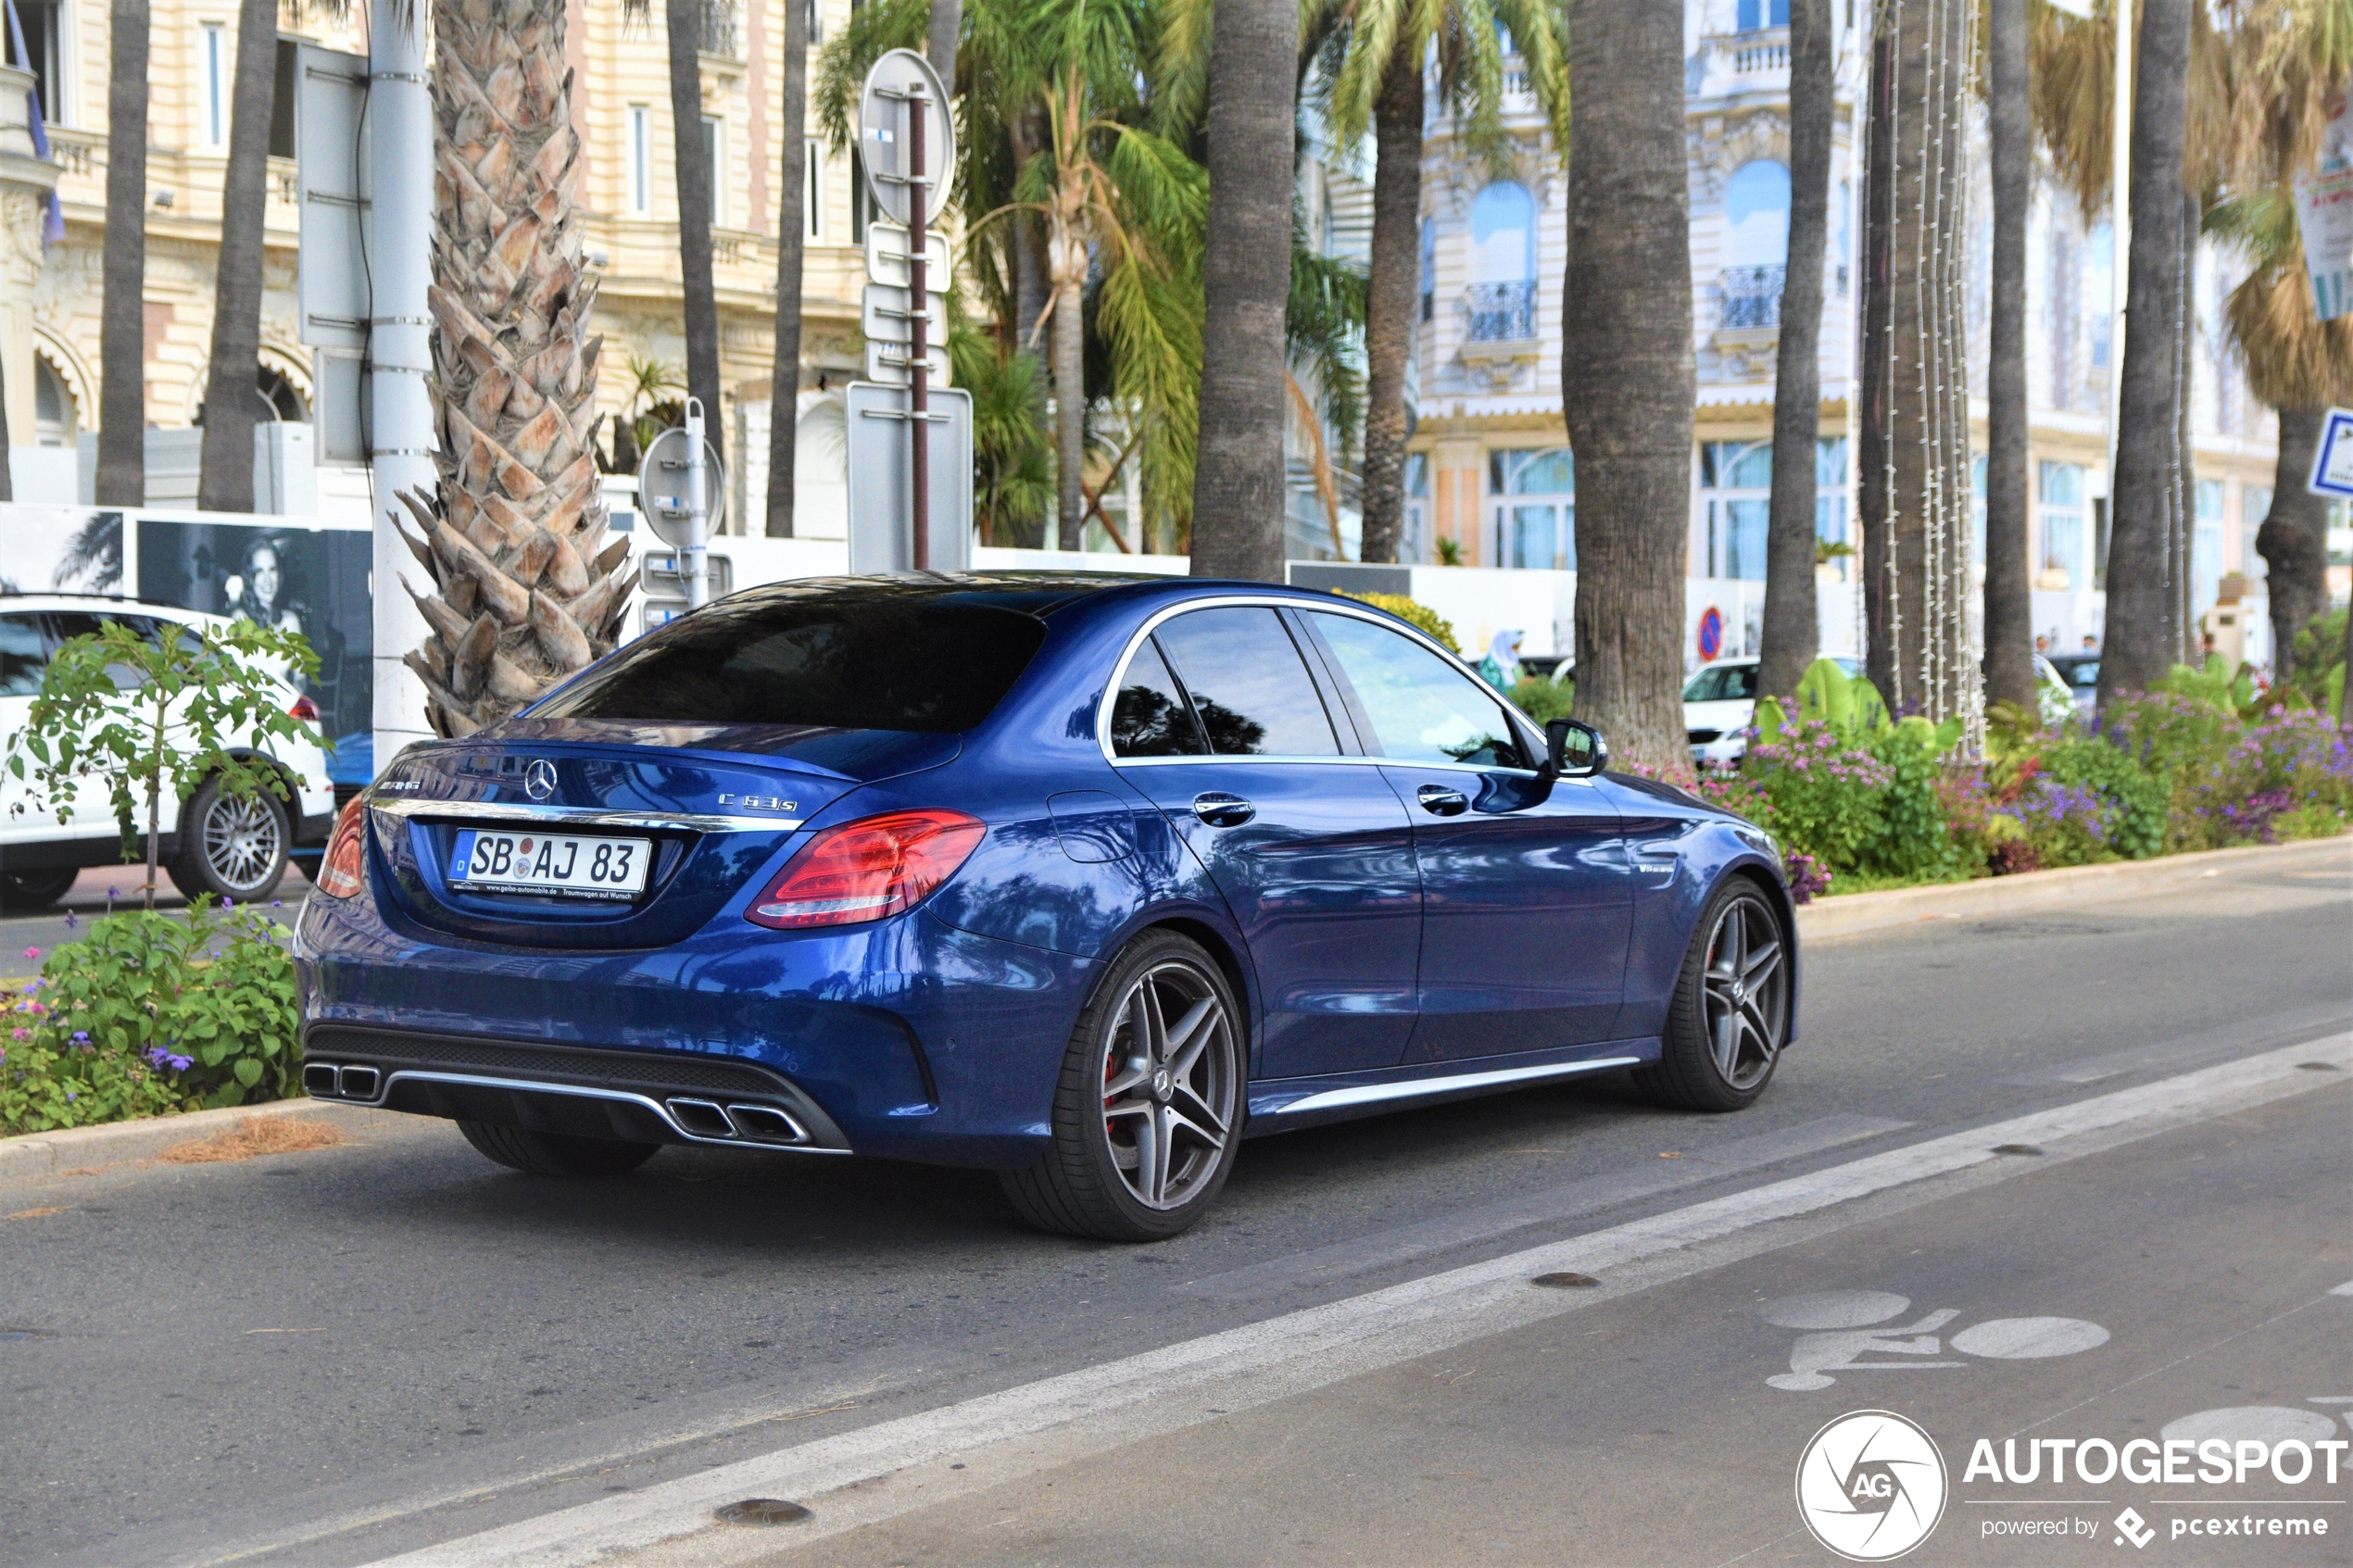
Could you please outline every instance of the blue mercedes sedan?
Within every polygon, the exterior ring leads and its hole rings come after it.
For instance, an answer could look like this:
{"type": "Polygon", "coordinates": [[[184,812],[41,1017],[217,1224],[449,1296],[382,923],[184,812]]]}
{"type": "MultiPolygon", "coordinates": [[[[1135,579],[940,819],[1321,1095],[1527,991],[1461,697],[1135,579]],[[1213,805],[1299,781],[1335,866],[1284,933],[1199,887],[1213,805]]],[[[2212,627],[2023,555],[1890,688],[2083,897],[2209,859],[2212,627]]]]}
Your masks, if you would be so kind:
{"type": "Polygon", "coordinates": [[[1251,583],[1076,575],[982,574],[800,581],[739,592],[623,646],[491,729],[408,749],[342,815],[296,932],[307,1088],[313,1096],[451,1119],[489,1160],[541,1175],[617,1175],[668,1144],[872,1155],[995,1169],[1022,1215],[1052,1231],[1134,1242],[1171,1236],[1199,1219],[1232,1172],[1243,1136],[1621,1069],[1663,1104],[1735,1110],[1762,1094],[1796,1022],[1795,928],[1775,845],[1756,828],[1670,787],[1608,771],[1601,735],[1567,720],[1540,732],[1442,648],[1395,618],[1340,596],[1251,583]]]}

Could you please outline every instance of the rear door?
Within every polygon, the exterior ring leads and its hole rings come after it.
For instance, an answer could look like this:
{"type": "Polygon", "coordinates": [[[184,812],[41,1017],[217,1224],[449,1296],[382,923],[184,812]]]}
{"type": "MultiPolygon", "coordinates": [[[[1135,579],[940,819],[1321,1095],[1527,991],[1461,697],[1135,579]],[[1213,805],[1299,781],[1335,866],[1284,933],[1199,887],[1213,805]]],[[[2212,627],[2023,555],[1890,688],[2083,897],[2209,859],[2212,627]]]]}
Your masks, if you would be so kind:
{"type": "Polygon", "coordinates": [[[1319,609],[1304,613],[1365,742],[1409,814],[1424,897],[1417,986],[1418,1019],[1406,1060],[1448,1060],[1550,1048],[1611,1038],[1620,1010],[1631,915],[1631,894],[1617,809],[1587,779],[1539,780],[1527,738],[1489,688],[1455,661],[1375,620],[1319,609]]]}
{"type": "MultiPolygon", "coordinates": [[[[29,721],[33,699],[39,693],[48,659],[48,649],[38,615],[20,611],[0,614],[0,745],[22,731],[29,721]]],[[[57,837],[57,819],[33,776],[33,759],[28,755],[22,758],[27,777],[19,781],[13,770],[0,764],[0,843],[31,843],[57,837]]]]}
{"type": "Polygon", "coordinates": [[[1285,1078],[1390,1067],[1399,1062],[1412,1032],[1421,906],[1410,818],[1376,767],[1356,754],[1346,720],[1329,712],[1283,616],[1264,604],[1203,607],[1166,620],[1134,652],[1120,681],[1112,724],[1113,754],[1125,777],[1158,806],[1207,868],[1244,934],[1267,1011],[1257,1077],[1285,1078]]]}

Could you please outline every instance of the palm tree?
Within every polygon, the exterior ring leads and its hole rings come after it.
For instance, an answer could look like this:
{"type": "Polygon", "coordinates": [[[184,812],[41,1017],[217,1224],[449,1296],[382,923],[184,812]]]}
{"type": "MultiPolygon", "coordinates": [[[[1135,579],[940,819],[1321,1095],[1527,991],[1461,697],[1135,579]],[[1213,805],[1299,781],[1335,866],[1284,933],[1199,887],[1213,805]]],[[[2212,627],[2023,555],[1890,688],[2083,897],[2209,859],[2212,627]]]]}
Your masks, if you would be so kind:
{"type": "Polygon", "coordinates": [[[94,498],[101,505],[137,507],[145,504],[145,281],[149,46],[149,0],[111,0],[110,25],[106,241],[102,268],[100,423],[94,498]]]}
{"type": "Polygon", "coordinates": [[[2326,547],[2327,503],[2306,487],[2327,408],[2353,401],[2353,317],[2322,322],[2316,315],[2292,198],[2275,186],[2227,197],[2206,214],[2205,232],[2241,245],[2255,269],[2229,295],[2224,315],[2255,395],[2279,411],[2277,465],[2270,510],[2256,536],[2256,546],[2265,561],[2277,681],[2291,675],[2296,635],[2328,608],[2326,547]]]}
{"type": "MultiPolygon", "coordinates": [[[[1363,469],[1363,559],[1394,561],[1402,521],[1406,430],[1405,375],[1419,312],[1420,220],[1426,58],[1435,44],[1439,92],[1444,103],[1464,119],[1467,144],[1499,164],[1508,158],[1508,139],[1501,125],[1505,30],[1524,60],[1529,84],[1549,119],[1555,151],[1565,157],[1569,142],[1569,82],[1566,64],[1566,10],[1536,0],[1305,0],[1317,46],[1315,88],[1340,146],[1356,146],[1370,123],[1376,148],[1366,342],[1367,377],[1363,469]]],[[[1620,25],[1596,15],[1595,26],[1620,25]]]]}
{"type": "Polygon", "coordinates": [[[724,461],[725,449],[721,395],[720,331],[713,280],[711,227],[713,168],[704,132],[699,54],[709,0],[664,0],[680,230],[683,304],[688,394],[702,404],[708,438],[724,461]]]}
{"type": "Polygon", "coordinates": [[[1219,0],[1214,14],[1206,134],[1209,199],[1202,333],[1221,350],[1202,360],[1199,457],[1194,480],[1191,571],[1196,575],[1281,582],[1284,574],[1284,407],[1289,395],[1285,322],[1292,279],[1291,257],[1298,0],[1219,0]]]}
{"type": "Polygon", "coordinates": [[[1775,382],[1774,438],[1767,550],[1767,580],[1759,653],[1759,691],[1790,695],[1819,649],[1816,577],[1817,448],[1819,415],[1819,341],[1823,303],[1831,129],[1835,110],[1831,0],[1792,0],[1790,10],[1790,170],[1792,192],[1775,382]]]}
{"type": "Polygon", "coordinates": [[[765,533],[772,537],[791,537],[794,532],[803,260],[808,221],[804,205],[806,187],[806,94],[809,12],[815,0],[786,0],[777,276],[771,384],[768,478],[765,533]]]}
{"type": "Polygon", "coordinates": [[[197,505],[204,510],[250,512],[253,508],[254,433],[261,401],[256,384],[263,282],[265,201],[276,71],[278,0],[241,0],[208,374],[203,411],[204,427],[197,505]]]}
{"type": "Polygon", "coordinates": [[[431,628],[426,643],[403,659],[426,684],[428,722],[443,736],[460,736],[498,720],[612,646],[635,575],[617,575],[628,541],[609,538],[594,449],[596,374],[601,340],[588,333],[597,286],[585,267],[575,200],[582,148],[572,123],[564,0],[437,0],[434,19],[439,67],[433,84],[437,171],[430,302],[439,407],[438,495],[402,495],[423,533],[403,536],[429,581],[423,593],[402,578],[431,628]]]}
{"type": "Polygon", "coordinates": [[[973,398],[975,521],[980,543],[1034,548],[1041,546],[1045,519],[1052,512],[1055,497],[1051,445],[1047,438],[1045,370],[1036,356],[1013,350],[1000,336],[971,324],[952,304],[948,345],[955,383],[973,398]]]}
{"type": "Polygon", "coordinates": [[[1983,675],[1988,703],[2007,703],[2026,715],[2037,713],[2032,646],[2028,506],[2028,443],[2025,357],[2025,249],[2032,190],[2032,160],[2027,0],[1989,0],[1986,52],[1993,212],[1989,343],[1983,608],[1983,675]]]}
{"type": "Polygon", "coordinates": [[[1570,0],[1567,75],[1575,159],[1567,187],[1569,256],[1565,282],[1562,379],[1566,424],[1579,460],[1579,531],[1575,619],[1578,716],[1603,728],[1618,754],[1637,767],[1667,773],[1689,769],[1680,701],[1681,600],[1688,534],[1695,384],[1682,58],[1683,10],[1680,6],[1621,6],[1607,0],[1570,0]]]}
{"type": "Polygon", "coordinates": [[[2143,0],[2134,56],[2130,197],[2133,219],[2127,293],[2127,320],[2160,326],[2127,333],[2120,377],[2107,583],[2107,623],[2097,691],[2103,710],[2121,694],[2151,689],[2183,655],[2171,535],[2175,520],[2179,383],[2175,335],[2162,325],[2179,320],[2183,305],[2183,179],[2192,0],[2143,0]]]}

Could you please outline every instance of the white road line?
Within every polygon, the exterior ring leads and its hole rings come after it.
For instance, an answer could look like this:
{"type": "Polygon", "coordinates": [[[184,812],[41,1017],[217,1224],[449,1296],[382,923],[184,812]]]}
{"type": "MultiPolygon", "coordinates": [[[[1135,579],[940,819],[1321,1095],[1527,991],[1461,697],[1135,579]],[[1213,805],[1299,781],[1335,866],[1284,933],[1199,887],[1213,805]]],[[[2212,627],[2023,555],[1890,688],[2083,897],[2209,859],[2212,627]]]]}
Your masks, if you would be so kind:
{"type": "Polygon", "coordinates": [[[2348,1281],[2330,1290],[2329,1294],[2335,1296],[2347,1297],[2353,1297],[2353,1281],[2348,1281]]]}
{"type": "Polygon", "coordinates": [[[1894,1189],[1991,1166],[1989,1181],[2343,1081],[2297,1070],[2299,1061],[2353,1062],[2353,1034],[2345,1034],[1948,1135],[1592,1233],[855,1430],[390,1559],[385,1568],[554,1568],[623,1561],[713,1565],[764,1556],[1061,1462],[1072,1439],[1098,1452],[1528,1324],[1728,1261],[1712,1243],[1750,1241],[1761,1251],[1784,1223],[1817,1217],[1809,1235],[1853,1223],[1822,1211],[1894,1189]],[[775,1532],[712,1524],[713,1508],[749,1496],[791,1499],[818,1510],[812,1523],[775,1532]],[[1608,1290],[1564,1292],[1529,1288],[1529,1276],[1558,1270],[1603,1275],[1608,1290]],[[2042,1147],[2043,1159],[1994,1153],[2003,1144],[2042,1147]],[[967,1470],[908,1473],[955,1457],[967,1470]]]}

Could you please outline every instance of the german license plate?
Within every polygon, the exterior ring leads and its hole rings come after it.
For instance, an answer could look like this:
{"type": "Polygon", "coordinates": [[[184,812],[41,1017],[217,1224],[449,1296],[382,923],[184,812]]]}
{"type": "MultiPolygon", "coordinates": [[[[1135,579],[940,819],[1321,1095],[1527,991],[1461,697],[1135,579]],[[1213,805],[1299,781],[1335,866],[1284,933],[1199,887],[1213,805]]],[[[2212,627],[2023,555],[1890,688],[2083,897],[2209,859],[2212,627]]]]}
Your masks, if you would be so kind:
{"type": "Polygon", "coordinates": [[[453,885],[469,890],[536,894],[625,901],[643,890],[653,853],[650,840],[464,829],[456,835],[448,879],[453,885]]]}

